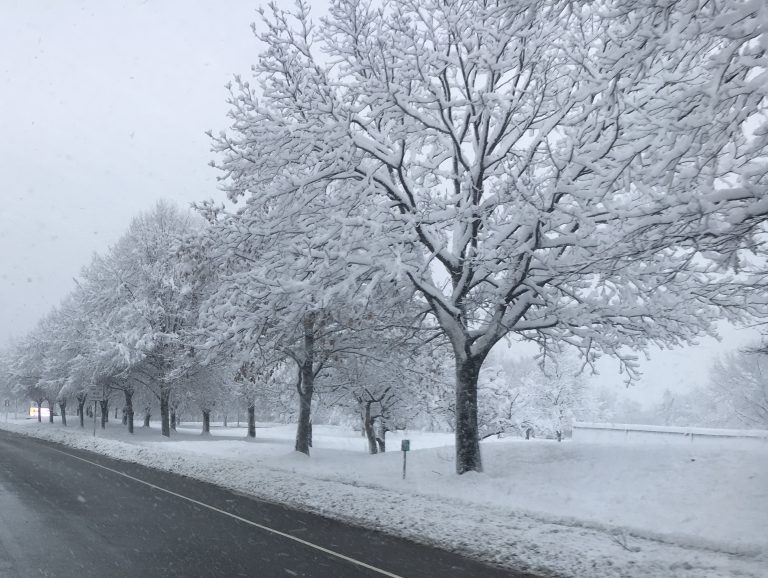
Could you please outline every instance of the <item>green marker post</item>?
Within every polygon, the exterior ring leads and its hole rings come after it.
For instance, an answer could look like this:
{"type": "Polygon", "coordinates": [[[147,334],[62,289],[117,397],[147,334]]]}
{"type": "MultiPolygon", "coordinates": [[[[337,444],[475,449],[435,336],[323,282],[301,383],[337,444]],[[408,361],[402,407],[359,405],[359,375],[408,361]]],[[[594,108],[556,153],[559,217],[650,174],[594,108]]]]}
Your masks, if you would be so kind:
{"type": "Polygon", "coordinates": [[[403,471],[402,476],[404,480],[406,477],[406,460],[407,452],[410,451],[410,440],[406,439],[401,441],[401,450],[403,453],[403,471]]]}

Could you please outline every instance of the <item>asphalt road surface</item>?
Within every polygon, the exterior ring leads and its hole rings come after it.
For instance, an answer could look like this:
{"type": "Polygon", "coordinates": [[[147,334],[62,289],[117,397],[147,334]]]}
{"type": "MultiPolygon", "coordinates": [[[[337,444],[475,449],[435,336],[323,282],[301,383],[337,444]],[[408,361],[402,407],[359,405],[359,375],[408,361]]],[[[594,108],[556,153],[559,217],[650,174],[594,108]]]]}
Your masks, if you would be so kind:
{"type": "Polygon", "coordinates": [[[123,576],[150,577],[319,577],[394,576],[411,577],[529,577],[492,568],[451,553],[244,496],[205,483],[56,444],[0,431],[0,577],[110,578],[123,576]]]}

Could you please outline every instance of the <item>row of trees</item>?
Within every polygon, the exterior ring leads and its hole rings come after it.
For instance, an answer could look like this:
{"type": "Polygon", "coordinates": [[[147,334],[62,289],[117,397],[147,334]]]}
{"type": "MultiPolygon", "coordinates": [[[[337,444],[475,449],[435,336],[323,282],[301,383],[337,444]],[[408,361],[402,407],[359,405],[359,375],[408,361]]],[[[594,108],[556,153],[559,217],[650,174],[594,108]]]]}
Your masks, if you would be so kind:
{"type": "MultiPolygon", "coordinates": [[[[731,280],[723,267],[738,264],[738,253],[760,228],[766,177],[765,87],[763,82],[765,7],[751,2],[699,2],[528,0],[513,3],[464,0],[415,2],[400,0],[379,8],[358,0],[337,0],[316,29],[303,2],[290,14],[273,5],[265,14],[264,51],[254,68],[259,86],[238,78],[231,91],[232,129],[213,138],[229,199],[246,201],[236,216],[239,246],[257,247],[256,238],[266,239],[291,261],[278,260],[309,328],[322,308],[363,289],[392,297],[394,289],[413,288],[435,327],[449,342],[455,364],[456,471],[481,470],[477,383],[485,359],[496,343],[510,335],[538,343],[546,355],[558,356],[565,346],[579,349],[586,366],[599,354],[615,355],[632,378],[634,353],[652,343],[671,347],[712,329],[711,321],[724,314],[757,313],[765,298],[752,294],[755,284],[731,280]]],[[[250,304],[229,317],[256,340],[250,304]]],[[[271,274],[275,261],[264,251],[247,256],[271,274]]]]}
{"type": "MultiPolygon", "coordinates": [[[[110,406],[121,409],[123,424],[133,433],[136,407],[148,428],[151,415],[159,406],[162,435],[169,436],[182,412],[201,411],[204,434],[209,432],[210,414],[248,409],[249,436],[255,436],[256,413],[274,419],[302,419],[302,411],[339,423],[359,422],[372,454],[385,449],[388,430],[417,426],[453,430],[456,406],[452,394],[449,351],[410,294],[375,300],[367,295],[357,309],[326,307],[310,332],[303,322],[297,331],[275,342],[280,351],[243,350],[235,340],[222,338],[217,327],[221,305],[215,300],[222,279],[210,273],[211,255],[199,249],[215,232],[201,219],[162,202],[153,210],[135,218],[125,235],[105,254],[96,256],[78,279],[76,289],[30,333],[2,356],[0,381],[5,389],[32,399],[39,407],[57,408],[66,426],[68,405],[74,401],[80,426],[84,428],[86,402],[98,400],[102,428],[107,424],[110,406]],[[315,408],[307,401],[305,379],[313,380],[315,408]],[[314,363],[308,378],[303,361],[308,351],[314,363]],[[300,398],[297,411],[290,392],[294,387],[300,398]]],[[[482,436],[519,431],[522,426],[559,434],[572,409],[576,387],[561,399],[551,384],[582,383],[571,361],[565,382],[562,368],[544,374],[532,359],[519,364],[491,365],[480,380],[486,403],[480,418],[482,436]],[[556,397],[548,404],[534,403],[552,392],[556,397]]],[[[297,449],[311,446],[311,424],[297,436],[297,449]]]]}
{"type": "Polygon", "coordinates": [[[544,360],[558,361],[566,350],[577,350],[583,368],[605,353],[616,358],[629,379],[636,375],[635,353],[653,344],[671,347],[713,330],[715,319],[762,315],[765,301],[758,271],[751,271],[743,252],[760,249],[768,178],[765,67],[766,5],[749,1],[657,0],[524,0],[512,3],[483,0],[395,0],[379,8],[361,0],[333,0],[328,16],[316,27],[303,0],[289,13],[272,4],[264,13],[263,51],[254,67],[256,85],[238,77],[230,89],[231,129],[212,137],[223,190],[240,208],[230,212],[212,202],[199,205],[207,225],[167,212],[167,219],[139,219],[132,230],[147,228],[146,240],[129,236],[85,271],[80,288],[26,340],[14,365],[17,376],[44,388],[106,382],[123,390],[127,404],[138,383],[153,393],[160,403],[164,435],[169,434],[169,408],[175,383],[209,382],[212,369],[259,389],[278,378],[292,383],[299,397],[296,450],[308,453],[316,388],[322,383],[356,383],[360,407],[388,405],[388,396],[405,388],[410,407],[433,378],[428,368],[447,350],[453,362],[453,406],[457,473],[481,469],[478,386],[486,357],[506,337],[536,342],[544,360]],[[45,345],[57,331],[85,336],[61,354],[47,351],[45,345]]]}
{"type": "Polygon", "coordinates": [[[183,212],[166,203],[159,203],[154,209],[135,218],[122,238],[105,254],[95,256],[65,300],[39,322],[36,328],[2,355],[0,385],[59,411],[65,425],[68,405],[75,400],[82,428],[86,401],[99,400],[103,428],[108,418],[110,403],[122,407],[124,425],[133,434],[135,408],[139,409],[147,427],[152,412],[159,407],[162,435],[169,436],[181,411],[199,410],[207,433],[211,411],[247,407],[250,436],[255,436],[255,413],[279,419],[299,419],[296,449],[308,453],[311,442],[311,416],[314,412],[341,422],[357,415],[374,451],[383,447],[388,429],[425,420],[435,397],[445,397],[448,381],[443,367],[448,363],[445,347],[435,339],[434,332],[418,319],[424,315],[407,293],[393,300],[360,293],[359,299],[318,311],[308,322],[305,316],[289,317],[291,304],[285,294],[263,296],[261,306],[274,305],[270,297],[284,300],[284,318],[296,321],[296,327],[280,328],[277,323],[280,308],[262,319],[264,333],[274,335],[273,349],[243,347],[236,327],[221,328],[222,314],[232,303],[218,301],[222,285],[237,298],[254,285],[237,286],[228,275],[213,271],[218,266],[230,270],[229,256],[222,256],[210,240],[220,233],[196,215],[183,212]],[[291,389],[299,395],[298,409],[291,407],[291,389]]]}

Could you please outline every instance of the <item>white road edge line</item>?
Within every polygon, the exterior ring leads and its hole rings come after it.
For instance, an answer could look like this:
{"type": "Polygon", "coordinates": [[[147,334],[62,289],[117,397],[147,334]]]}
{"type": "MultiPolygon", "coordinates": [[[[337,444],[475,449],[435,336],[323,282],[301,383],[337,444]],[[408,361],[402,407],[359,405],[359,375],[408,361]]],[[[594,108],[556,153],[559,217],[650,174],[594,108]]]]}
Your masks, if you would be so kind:
{"type": "Polygon", "coordinates": [[[53,448],[52,450],[132,480],[150,487],[154,489],[174,496],[227,516],[270,533],[283,537],[353,564],[391,578],[404,578],[398,575],[376,567],[342,554],[294,536],[252,521],[197,500],[172,491],[119,471],[67,452],[53,448]]]}

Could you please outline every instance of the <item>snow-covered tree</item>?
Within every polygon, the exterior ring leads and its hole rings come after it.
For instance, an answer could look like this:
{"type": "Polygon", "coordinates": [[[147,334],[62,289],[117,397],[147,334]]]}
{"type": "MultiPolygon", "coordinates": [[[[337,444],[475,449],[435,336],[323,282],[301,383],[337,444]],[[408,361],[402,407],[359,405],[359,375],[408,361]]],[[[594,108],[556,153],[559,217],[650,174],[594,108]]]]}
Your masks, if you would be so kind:
{"type": "Polygon", "coordinates": [[[50,418],[53,422],[54,404],[58,404],[60,413],[61,424],[67,426],[67,415],[66,411],[69,398],[77,393],[77,387],[71,380],[72,372],[82,351],[82,325],[78,317],[79,313],[76,302],[71,299],[65,299],[61,306],[50,313],[47,317],[45,357],[42,369],[42,379],[49,396],[50,418]]]}
{"type": "Polygon", "coordinates": [[[407,351],[401,348],[372,347],[367,355],[358,355],[339,360],[328,369],[323,377],[328,383],[327,390],[334,406],[346,406],[351,413],[356,413],[368,443],[369,453],[374,454],[386,451],[386,433],[405,426],[427,408],[420,405],[423,379],[431,379],[429,362],[426,355],[407,351]]]}
{"type": "Polygon", "coordinates": [[[37,406],[37,414],[38,422],[42,422],[42,405],[50,395],[43,378],[47,342],[44,337],[44,320],[41,320],[35,328],[22,339],[15,343],[8,356],[8,365],[14,393],[34,402],[37,406]]]}
{"type": "Polygon", "coordinates": [[[199,289],[177,254],[177,246],[197,225],[192,218],[168,204],[159,203],[154,210],[140,215],[133,220],[127,232],[105,256],[95,258],[91,266],[84,271],[82,284],[87,311],[93,320],[93,326],[106,342],[99,346],[105,359],[101,365],[105,370],[98,378],[127,394],[130,388],[117,387],[116,377],[120,378],[119,383],[131,385],[133,381],[124,379],[135,369],[137,374],[146,378],[143,383],[159,400],[163,435],[170,436],[170,399],[172,391],[183,371],[178,365],[187,346],[182,339],[185,330],[197,320],[196,295],[199,289]]]}
{"type": "Polygon", "coordinates": [[[283,402],[281,394],[285,387],[286,381],[292,384],[296,374],[288,369],[286,362],[274,356],[270,358],[260,358],[241,361],[237,367],[231,374],[233,385],[232,390],[240,400],[245,402],[247,413],[247,437],[252,438],[256,437],[256,410],[258,405],[273,404],[277,399],[277,406],[283,402]]]}
{"type": "Polygon", "coordinates": [[[202,435],[210,435],[210,429],[211,413],[220,406],[228,394],[228,389],[233,381],[234,375],[232,368],[224,365],[198,363],[186,364],[186,369],[182,378],[184,385],[183,391],[180,395],[186,404],[198,409],[202,415],[202,435]]]}
{"type": "Polygon", "coordinates": [[[479,432],[482,439],[495,435],[512,434],[523,434],[531,425],[529,408],[535,388],[538,384],[534,377],[541,372],[534,359],[526,358],[512,362],[496,359],[487,364],[481,371],[478,381],[479,419],[479,432]]]}
{"type": "Polygon", "coordinates": [[[557,440],[561,441],[566,431],[572,425],[574,413],[580,409],[585,397],[585,378],[577,361],[571,357],[564,356],[555,363],[544,364],[541,369],[539,381],[533,389],[533,406],[535,410],[533,414],[540,427],[553,433],[557,440]]]}
{"type": "Polygon", "coordinates": [[[412,388],[409,404],[409,413],[406,420],[406,426],[423,428],[433,431],[455,431],[456,415],[455,408],[456,401],[454,384],[455,378],[452,363],[452,354],[449,347],[441,344],[428,350],[422,350],[417,366],[423,368],[417,381],[412,388]]]}
{"type": "Polygon", "coordinates": [[[208,244],[202,258],[214,269],[212,289],[201,309],[201,322],[206,338],[199,347],[215,356],[244,357],[242,383],[263,384],[276,366],[285,369],[286,360],[295,367],[292,378],[298,398],[296,450],[307,454],[311,445],[311,424],[318,376],[338,359],[368,353],[377,337],[380,341],[385,330],[402,325],[406,333],[418,313],[408,309],[412,292],[396,286],[394,275],[389,275],[386,281],[394,286],[394,290],[383,293],[377,291],[384,277],[370,265],[342,253],[363,246],[359,228],[324,222],[328,200],[321,191],[312,201],[297,207],[289,197],[278,199],[256,198],[234,214],[206,207],[211,224],[206,234],[208,244]]]}
{"type": "MultiPolygon", "coordinates": [[[[59,310],[54,309],[41,319],[32,334],[35,344],[38,378],[36,386],[40,396],[47,402],[49,410],[49,422],[53,424],[56,405],[63,387],[66,381],[66,366],[69,360],[66,337],[61,322],[59,310]]],[[[66,396],[63,400],[64,408],[66,407],[66,396]]],[[[62,419],[66,424],[66,416],[62,419]]]]}
{"type": "Polygon", "coordinates": [[[0,350],[0,397],[7,399],[13,395],[13,379],[10,367],[10,354],[8,350],[0,350]]]}
{"type": "Polygon", "coordinates": [[[727,425],[751,428],[768,429],[768,359],[765,354],[752,351],[744,351],[726,355],[715,363],[712,369],[707,392],[712,399],[722,425],[727,425]]]}
{"type": "Polygon", "coordinates": [[[480,414],[481,434],[484,438],[493,435],[509,433],[528,436],[545,434],[553,436],[560,441],[566,430],[570,428],[575,414],[582,412],[589,399],[586,390],[586,376],[582,371],[582,364],[571,354],[565,353],[555,360],[548,359],[522,358],[517,360],[499,359],[485,367],[481,373],[479,384],[479,394],[482,404],[480,414]]]}
{"type": "MultiPolygon", "coordinates": [[[[477,408],[477,382],[484,360],[494,345],[510,332],[536,342],[545,350],[565,342],[581,350],[587,364],[602,352],[618,357],[627,371],[635,370],[628,350],[642,349],[652,342],[670,346],[712,329],[713,309],[733,302],[703,282],[707,271],[689,235],[677,236],[655,225],[684,214],[722,178],[733,174],[741,190],[755,191],[766,175],[760,162],[746,162],[743,125],[761,103],[763,91],[750,73],[762,53],[752,43],[760,29],[721,15],[715,5],[678,0],[660,4],[654,0],[587,2],[541,0],[501,3],[472,0],[396,0],[379,9],[359,0],[335,0],[320,29],[314,29],[305,2],[290,16],[275,5],[265,15],[264,51],[255,67],[260,89],[239,78],[231,96],[232,131],[214,138],[230,199],[246,196],[260,207],[280,207],[268,217],[297,239],[295,246],[303,257],[343,259],[345,280],[373,266],[410,279],[451,343],[455,359],[456,472],[481,470],[477,408]],[[313,231],[292,223],[317,222],[313,231]]],[[[751,25],[764,9],[743,10],[751,25]]]]}

